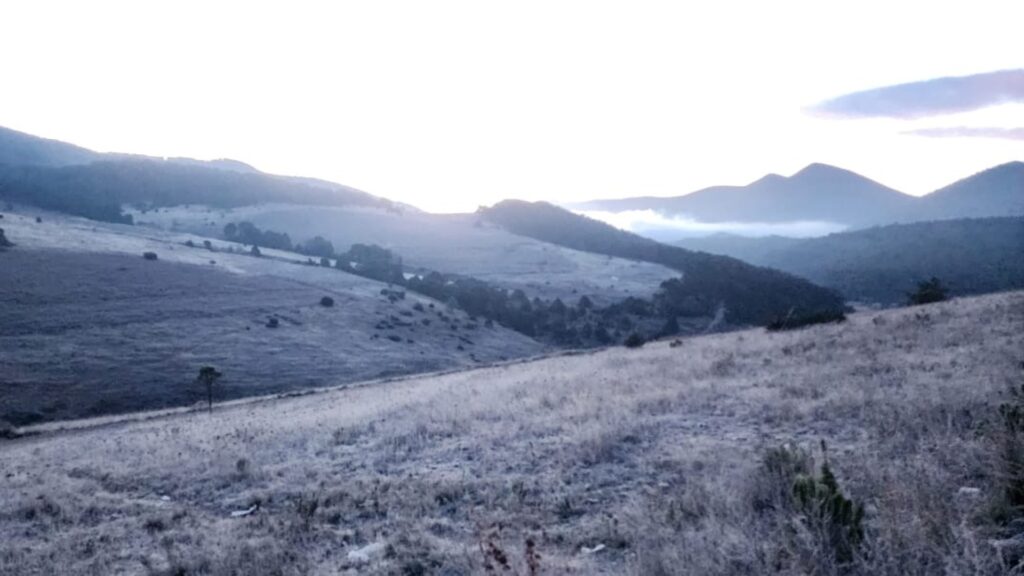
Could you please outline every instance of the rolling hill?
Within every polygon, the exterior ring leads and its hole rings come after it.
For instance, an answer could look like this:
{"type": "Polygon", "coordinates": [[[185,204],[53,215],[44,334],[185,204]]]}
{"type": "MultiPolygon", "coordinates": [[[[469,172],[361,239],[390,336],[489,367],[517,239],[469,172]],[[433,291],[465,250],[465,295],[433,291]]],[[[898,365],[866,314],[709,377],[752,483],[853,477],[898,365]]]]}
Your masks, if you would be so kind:
{"type": "Polygon", "coordinates": [[[622,348],[286,398],[215,406],[213,413],[139,414],[111,422],[76,422],[24,430],[38,434],[0,442],[0,573],[10,576],[45,574],[230,574],[296,576],[303,574],[531,574],[657,575],[844,574],[851,576],[961,574],[1001,576],[1017,548],[998,522],[1009,467],[1000,467],[1002,413],[1020,403],[1006,389],[1020,383],[1024,294],[1014,292],[899,310],[854,314],[847,322],[782,334],[755,330],[693,338],[676,347],[661,341],[633,351],[622,348]],[[824,461],[840,493],[865,510],[860,553],[837,570],[821,513],[791,501],[796,478],[816,477],[824,461]],[[510,568],[491,571],[498,555],[510,568]]]}
{"type": "Polygon", "coordinates": [[[784,270],[837,290],[853,301],[890,305],[905,302],[907,293],[915,288],[917,282],[936,276],[956,295],[976,294],[1024,288],[1024,217],[1009,218],[959,219],[885,226],[834,234],[819,238],[799,239],[777,237],[755,238],[721,235],[680,240],[675,244],[690,249],[731,256],[755,264],[784,270]]]}
{"type": "Polygon", "coordinates": [[[215,240],[205,249],[202,237],[135,226],[104,224],[49,212],[4,212],[0,225],[15,246],[0,253],[0,419],[17,424],[195,404],[203,395],[194,382],[199,367],[212,364],[225,374],[218,393],[222,399],[295,391],[405,374],[443,370],[539,354],[547,347],[500,325],[486,326],[444,303],[407,292],[395,299],[387,284],[337,270],[307,265],[302,255],[265,249],[262,257],[252,257],[241,245],[215,240]],[[330,308],[320,304],[324,296],[334,299],[330,308]],[[143,252],[154,252],[157,261],[143,259],[143,252]]]}
{"type": "Polygon", "coordinates": [[[761,268],[730,258],[694,252],[656,242],[544,202],[504,201],[478,212],[480,217],[516,234],[583,251],[663,265],[682,272],[682,278],[663,288],[663,292],[670,295],[664,305],[682,315],[714,315],[723,305],[730,321],[736,324],[763,324],[794,309],[808,313],[842,308],[842,300],[837,294],[791,275],[767,268],[761,268]]]}
{"type": "Polygon", "coordinates": [[[931,220],[965,218],[980,218],[996,216],[1017,216],[1024,215],[1024,162],[1011,162],[978,173],[922,197],[913,218],[917,220],[931,220]]]}

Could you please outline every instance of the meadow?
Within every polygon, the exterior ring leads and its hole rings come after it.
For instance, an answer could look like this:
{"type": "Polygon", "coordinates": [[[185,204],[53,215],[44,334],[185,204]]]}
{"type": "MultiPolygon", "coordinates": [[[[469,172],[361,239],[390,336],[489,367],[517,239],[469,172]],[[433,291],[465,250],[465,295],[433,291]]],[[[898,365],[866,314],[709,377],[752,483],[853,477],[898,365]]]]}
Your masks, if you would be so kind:
{"type": "Polygon", "coordinates": [[[297,397],[215,406],[214,410],[107,421],[65,430],[23,428],[25,436],[0,443],[0,574],[39,574],[489,574],[1020,574],[1019,510],[1008,501],[1021,472],[1010,467],[1014,438],[1005,416],[1017,405],[1011,390],[1024,384],[1024,292],[954,300],[921,307],[852,314],[846,322],[775,333],[757,329],[585,353],[311,393],[297,397]]]}

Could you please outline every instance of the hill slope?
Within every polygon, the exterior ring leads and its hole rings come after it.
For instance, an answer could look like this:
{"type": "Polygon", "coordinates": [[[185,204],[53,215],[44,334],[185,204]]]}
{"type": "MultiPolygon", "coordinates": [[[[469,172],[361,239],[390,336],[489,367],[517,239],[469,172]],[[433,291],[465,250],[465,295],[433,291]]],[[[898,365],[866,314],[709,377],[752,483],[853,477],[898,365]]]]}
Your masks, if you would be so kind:
{"type": "Polygon", "coordinates": [[[39,207],[111,222],[131,221],[121,214],[125,204],[148,208],[195,204],[225,208],[273,202],[312,205],[349,205],[393,207],[393,203],[358,190],[326,182],[275,176],[258,172],[220,169],[201,164],[145,159],[101,160],[89,164],[58,167],[22,166],[0,166],[0,199],[31,204],[39,207]]]}
{"type": "Polygon", "coordinates": [[[533,355],[545,349],[540,343],[500,326],[486,327],[436,301],[410,293],[395,302],[382,292],[388,285],[336,270],[302,264],[303,256],[264,249],[262,258],[227,251],[242,247],[216,240],[207,251],[201,237],[137,227],[108,225],[46,213],[38,224],[33,215],[5,213],[0,224],[16,247],[0,251],[0,413],[0,418],[17,424],[192,404],[203,396],[193,382],[200,366],[213,365],[226,374],[217,393],[224,399],[305,389],[402,374],[419,373],[533,355]],[[146,250],[158,254],[157,262],[141,258],[146,250]],[[320,305],[323,296],[334,298],[332,308],[320,305]],[[277,321],[275,329],[267,326],[270,317],[277,321]]]}
{"type": "Polygon", "coordinates": [[[831,550],[787,499],[793,479],[763,464],[771,450],[787,443],[810,452],[820,465],[822,441],[828,445],[829,464],[843,493],[866,507],[864,553],[843,571],[852,576],[891,574],[931,576],[938,565],[950,574],[1005,575],[994,543],[1000,532],[988,519],[1001,491],[991,431],[1008,382],[1020,382],[1024,294],[1016,293],[878,313],[852,315],[848,323],[779,334],[759,330],[689,339],[680,349],[658,344],[357,388],[163,418],[0,442],[5,474],[0,475],[0,571],[7,575],[116,573],[131,574],[484,574],[489,550],[498,549],[519,574],[530,573],[524,549],[538,553],[541,574],[720,575],[832,573],[831,550]]]}
{"type": "Polygon", "coordinates": [[[915,211],[914,220],[927,220],[1024,215],[1024,162],[1011,162],[986,170],[928,194],[921,199],[919,208],[915,211]]]}
{"type": "Polygon", "coordinates": [[[681,240],[676,244],[686,248],[733,256],[758,265],[768,266],[789,272],[842,292],[849,300],[887,304],[902,303],[918,282],[936,276],[957,296],[1024,288],[1024,217],[1013,218],[964,219],[896,225],[859,230],[810,239],[721,237],[681,240]]]}
{"type": "Polygon", "coordinates": [[[694,252],[656,242],[542,202],[504,201],[480,212],[481,217],[502,226],[513,233],[580,250],[664,265],[684,273],[681,282],[676,282],[666,291],[671,301],[666,304],[676,308],[680,315],[714,315],[719,305],[724,305],[731,321],[740,324],[762,324],[793,309],[811,311],[841,308],[842,300],[834,293],[782,272],[753,266],[735,259],[694,252]]]}
{"type": "Polygon", "coordinates": [[[42,138],[6,128],[0,126],[0,164],[12,165],[59,166],[88,163],[102,158],[102,154],[77,146],[56,140],[42,138]]]}

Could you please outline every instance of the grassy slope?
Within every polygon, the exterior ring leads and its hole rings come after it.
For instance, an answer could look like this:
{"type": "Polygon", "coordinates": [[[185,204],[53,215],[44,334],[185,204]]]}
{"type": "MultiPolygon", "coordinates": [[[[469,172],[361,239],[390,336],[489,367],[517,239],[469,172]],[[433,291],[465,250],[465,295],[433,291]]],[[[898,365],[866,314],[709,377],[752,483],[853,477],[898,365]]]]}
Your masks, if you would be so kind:
{"type": "Polygon", "coordinates": [[[630,296],[649,297],[664,280],[679,276],[678,272],[658,265],[585,253],[510,234],[489,226],[478,226],[475,215],[438,215],[407,211],[402,213],[356,208],[308,207],[293,205],[269,205],[241,208],[229,211],[209,211],[196,207],[179,207],[141,214],[135,213],[136,221],[156,224],[165,229],[178,229],[217,237],[227,222],[249,220],[261,228],[289,233],[293,241],[304,241],[318,234],[331,241],[337,250],[345,250],[354,243],[375,243],[393,250],[403,257],[405,266],[413,270],[420,267],[442,272],[469,275],[510,289],[521,288],[531,298],[553,299],[557,297],[572,303],[585,294],[602,306],[630,296]]]}
{"type": "Polygon", "coordinates": [[[529,573],[521,560],[525,538],[535,539],[545,573],[690,574],[837,573],[824,566],[812,533],[794,532],[769,510],[754,513],[754,495],[770,486],[756,468],[765,449],[790,441],[812,449],[825,439],[841,485],[869,506],[866,548],[874,553],[850,574],[1001,573],[983,532],[972,524],[992,495],[991,448],[983,433],[1009,383],[1020,379],[1024,293],[1008,293],[917,308],[853,315],[847,323],[773,335],[755,330],[688,339],[678,348],[661,341],[637,350],[619,349],[253,404],[76,432],[23,438],[0,445],[0,573],[337,574],[351,567],[346,553],[372,542],[386,542],[387,550],[358,573],[483,573],[479,534],[501,523],[500,545],[521,574],[529,573]],[[229,513],[259,502],[263,508],[248,518],[231,518],[229,513]],[[956,496],[961,486],[977,487],[979,496],[956,496]],[[600,544],[607,548],[593,555],[580,550],[600,544]]]}
{"type": "Polygon", "coordinates": [[[210,364],[223,371],[221,397],[234,398],[344,383],[397,374],[419,373],[538,354],[544,347],[526,337],[501,327],[488,328],[423,297],[411,294],[394,304],[379,293],[386,285],[339,271],[276,260],[299,256],[267,250],[265,259],[181,245],[189,237],[200,247],[203,239],[135,227],[107,225],[45,213],[40,224],[30,214],[7,214],[0,222],[16,247],[0,254],[0,417],[18,424],[39,419],[51,420],[191,404],[202,396],[193,382],[200,366],[210,364]],[[140,257],[143,251],[156,251],[161,259],[153,263],[140,257]],[[320,298],[328,295],[335,299],[334,308],[321,307],[320,298]],[[270,315],[280,320],[276,330],[264,327],[270,315]],[[375,328],[383,320],[393,327],[375,328]],[[412,309],[418,301],[424,310],[412,309]]]}

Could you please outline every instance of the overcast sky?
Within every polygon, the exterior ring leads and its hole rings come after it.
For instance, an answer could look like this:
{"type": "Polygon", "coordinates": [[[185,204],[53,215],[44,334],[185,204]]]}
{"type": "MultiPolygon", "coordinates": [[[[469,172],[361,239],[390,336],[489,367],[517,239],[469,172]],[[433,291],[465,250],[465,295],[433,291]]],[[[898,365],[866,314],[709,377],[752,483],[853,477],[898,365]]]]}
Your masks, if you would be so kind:
{"type": "Polygon", "coordinates": [[[0,9],[0,125],[105,151],[243,160],[265,171],[326,178],[435,211],[469,210],[508,197],[562,201],[637,195],[675,195],[713,184],[744,184],[770,172],[789,174],[814,161],[842,166],[909,193],[920,194],[990,166],[1024,158],[1024,45],[1021,34],[1024,1],[694,2],[485,2],[149,2],[51,1],[5,2],[0,9]]]}

